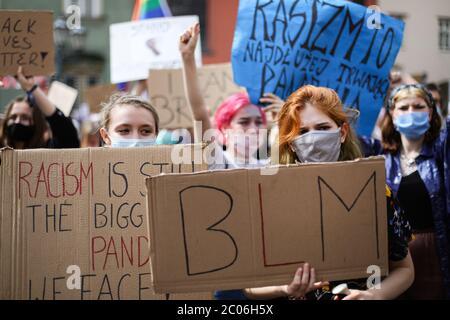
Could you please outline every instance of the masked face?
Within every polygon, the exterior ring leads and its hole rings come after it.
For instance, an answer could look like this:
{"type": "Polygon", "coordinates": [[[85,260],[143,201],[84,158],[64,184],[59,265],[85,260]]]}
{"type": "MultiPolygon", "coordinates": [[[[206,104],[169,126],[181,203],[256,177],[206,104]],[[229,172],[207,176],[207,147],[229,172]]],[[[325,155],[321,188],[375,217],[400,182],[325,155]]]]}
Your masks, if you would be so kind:
{"type": "Polygon", "coordinates": [[[229,152],[233,152],[236,157],[243,159],[247,159],[256,158],[257,152],[267,139],[265,134],[265,130],[254,130],[252,129],[245,132],[243,131],[233,131],[232,134],[227,132],[227,149],[229,152]]]}
{"type": "Polygon", "coordinates": [[[403,99],[397,102],[392,113],[393,121],[395,127],[397,131],[408,139],[417,140],[424,136],[430,127],[430,122],[432,110],[422,98],[414,97],[403,99]]]}
{"type": "Polygon", "coordinates": [[[130,105],[122,105],[116,107],[111,110],[109,128],[102,128],[100,132],[106,145],[116,148],[143,147],[154,145],[156,141],[156,130],[155,119],[150,111],[142,107],[137,107],[130,105]]]}
{"type": "Polygon", "coordinates": [[[341,145],[345,140],[347,133],[347,126],[339,128],[335,122],[326,114],[316,107],[308,103],[301,111],[299,115],[299,120],[301,125],[299,134],[291,143],[292,150],[296,153],[297,157],[300,162],[333,162],[338,160],[340,153],[341,145]]]}
{"type": "Polygon", "coordinates": [[[111,147],[116,148],[122,148],[143,147],[147,147],[152,146],[156,144],[156,139],[154,138],[142,139],[129,139],[115,138],[111,138],[111,147]]]}
{"type": "Polygon", "coordinates": [[[6,129],[6,133],[10,140],[14,141],[23,142],[27,142],[31,140],[33,136],[34,132],[34,126],[24,125],[20,123],[15,123],[8,125],[6,129]]]}
{"type": "Polygon", "coordinates": [[[257,150],[265,143],[265,135],[260,133],[260,129],[265,128],[259,107],[253,105],[249,105],[241,109],[233,118],[229,126],[225,131],[225,135],[227,139],[227,150],[232,150],[237,155],[244,158],[255,157],[257,150]]]}
{"type": "Polygon", "coordinates": [[[311,131],[296,138],[292,143],[292,147],[296,154],[300,162],[304,163],[311,162],[335,162],[338,160],[340,153],[341,141],[341,131],[339,127],[337,130],[319,131],[311,131]]]}
{"type": "Polygon", "coordinates": [[[33,117],[32,110],[29,105],[25,102],[16,102],[13,106],[8,117],[7,122],[6,134],[10,140],[18,142],[26,142],[31,140],[34,134],[33,117]]]}

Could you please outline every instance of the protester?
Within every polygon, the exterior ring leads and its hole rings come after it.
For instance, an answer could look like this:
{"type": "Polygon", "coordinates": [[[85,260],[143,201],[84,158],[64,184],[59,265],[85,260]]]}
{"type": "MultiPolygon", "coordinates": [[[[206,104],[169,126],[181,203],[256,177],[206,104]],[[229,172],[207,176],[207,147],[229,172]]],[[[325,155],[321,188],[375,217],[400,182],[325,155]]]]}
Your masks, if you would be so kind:
{"type": "Polygon", "coordinates": [[[106,146],[115,148],[144,147],[155,145],[157,136],[159,131],[159,117],[154,107],[148,102],[139,97],[135,96],[119,93],[111,96],[110,100],[102,106],[102,116],[100,134],[106,146]]]}
{"type": "MultiPolygon", "coordinates": [[[[395,88],[400,85],[405,84],[416,84],[417,82],[411,75],[405,72],[400,71],[393,67],[389,75],[389,87],[385,96],[389,96],[390,92],[395,88]]],[[[381,108],[376,121],[372,134],[372,138],[375,140],[381,140],[381,125],[385,116],[385,109],[381,108]]],[[[368,146],[362,141],[362,148],[364,154],[370,154],[372,151],[364,149],[368,146]]]]}
{"type": "MultiPolygon", "coordinates": [[[[217,109],[214,116],[215,127],[219,144],[216,141],[214,163],[209,166],[210,169],[224,169],[242,167],[260,167],[269,164],[269,158],[263,159],[258,158],[258,149],[264,144],[267,137],[261,134],[260,129],[267,129],[267,123],[266,116],[261,108],[251,103],[246,93],[237,93],[226,99],[217,109]],[[223,152],[222,145],[225,150],[223,152]]],[[[198,41],[200,30],[199,23],[185,32],[180,38],[179,47],[182,56],[184,81],[188,99],[195,120],[201,122],[203,135],[213,128],[206,105],[199,88],[195,58],[195,50],[198,41]]]]}
{"type": "MultiPolygon", "coordinates": [[[[278,117],[279,133],[279,159],[273,159],[273,163],[278,161],[282,164],[317,162],[329,162],[353,160],[362,156],[358,146],[358,142],[337,94],[331,89],[308,86],[304,86],[291,95],[281,110],[278,117]]],[[[356,299],[360,300],[373,299],[394,299],[403,293],[411,284],[414,278],[414,269],[408,250],[408,242],[410,235],[409,225],[402,212],[396,204],[388,188],[385,196],[387,196],[389,259],[389,275],[381,283],[379,289],[372,288],[367,289],[365,279],[349,281],[351,292],[345,299],[356,299]]],[[[291,283],[289,285],[247,289],[240,291],[225,291],[216,293],[216,298],[235,298],[268,299],[287,297],[294,299],[316,299],[320,297],[333,297],[329,291],[327,282],[317,282],[315,270],[307,263],[298,268],[291,283]]],[[[331,283],[330,287],[334,287],[338,283],[331,283]]]]}
{"type": "Polygon", "coordinates": [[[9,103],[6,109],[5,120],[0,131],[0,145],[5,147],[7,146],[16,149],[53,148],[78,148],[80,144],[77,131],[70,118],[66,116],[50,102],[44,92],[35,83],[34,77],[25,77],[21,66],[18,68],[17,79],[22,89],[26,91],[27,97],[18,97],[9,103]],[[48,133],[48,126],[50,130],[48,133]]]}
{"type": "MultiPolygon", "coordinates": [[[[411,223],[415,237],[409,246],[416,270],[416,280],[405,296],[412,299],[441,299],[445,297],[450,298],[450,222],[449,218],[450,182],[449,172],[450,156],[449,136],[448,129],[441,130],[441,120],[432,96],[424,86],[414,84],[400,86],[393,91],[388,102],[386,116],[382,125],[382,139],[380,153],[385,153],[387,182],[397,196],[411,223]]],[[[372,142],[364,139],[368,145],[372,142]]]]}

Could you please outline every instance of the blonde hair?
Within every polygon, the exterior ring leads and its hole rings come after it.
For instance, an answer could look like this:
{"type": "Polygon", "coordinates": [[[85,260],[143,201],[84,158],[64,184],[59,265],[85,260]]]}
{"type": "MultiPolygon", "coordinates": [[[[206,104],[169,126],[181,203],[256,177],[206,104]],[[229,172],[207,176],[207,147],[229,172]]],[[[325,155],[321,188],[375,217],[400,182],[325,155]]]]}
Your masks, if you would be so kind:
{"type": "Polygon", "coordinates": [[[142,97],[121,93],[114,93],[110,98],[108,102],[101,104],[102,108],[101,113],[101,119],[100,126],[107,129],[110,123],[110,114],[113,109],[118,106],[123,105],[132,105],[132,106],[145,108],[151,112],[155,121],[155,133],[158,134],[159,132],[159,117],[155,108],[148,102],[141,98],[142,97]]]}
{"type": "Polygon", "coordinates": [[[441,119],[437,111],[433,100],[431,94],[426,91],[427,89],[420,85],[404,85],[394,90],[388,104],[389,111],[385,115],[381,124],[382,140],[382,145],[384,150],[392,154],[396,154],[402,146],[400,133],[395,128],[391,112],[395,109],[395,105],[402,100],[413,97],[414,98],[420,98],[424,100],[429,108],[433,110],[430,123],[430,127],[425,134],[424,143],[430,143],[437,139],[440,133],[441,125],[441,119]]]}
{"type": "Polygon", "coordinates": [[[430,97],[424,90],[419,87],[412,86],[408,86],[403,89],[400,90],[396,93],[394,95],[391,99],[391,110],[393,110],[395,106],[396,103],[404,99],[410,98],[411,97],[422,98],[427,104],[431,109],[432,102],[430,101],[430,97]]]}
{"type": "Polygon", "coordinates": [[[329,117],[340,127],[347,125],[349,130],[345,141],[341,146],[339,161],[353,160],[362,156],[357,138],[349,123],[348,117],[337,94],[334,90],[322,87],[317,87],[310,85],[306,85],[297,90],[289,97],[279,113],[278,118],[279,136],[278,141],[279,155],[279,159],[272,159],[275,163],[286,164],[295,163],[296,155],[291,149],[290,145],[299,134],[301,124],[300,113],[305,107],[307,103],[311,104],[329,117]]]}

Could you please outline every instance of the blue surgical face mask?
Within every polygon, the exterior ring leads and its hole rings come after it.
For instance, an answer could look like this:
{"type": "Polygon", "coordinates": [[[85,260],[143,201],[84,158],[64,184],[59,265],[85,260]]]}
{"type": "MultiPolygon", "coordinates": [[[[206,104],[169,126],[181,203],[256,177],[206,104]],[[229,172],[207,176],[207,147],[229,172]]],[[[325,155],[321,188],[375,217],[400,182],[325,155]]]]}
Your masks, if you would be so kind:
{"type": "Polygon", "coordinates": [[[155,145],[156,140],[155,138],[141,139],[132,139],[114,138],[110,138],[111,140],[111,147],[114,148],[122,148],[143,147],[147,147],[155,145]]]}
{"type": "Polygon", "coordinates": [[[402,114],[396,117],[394,121],[394,125],[397,131],[399,132],[407,138],[413,140],[418,140],[427,132],[430,127],[429,114],[428,112],[412,112],[408,113],[402,114]]]}

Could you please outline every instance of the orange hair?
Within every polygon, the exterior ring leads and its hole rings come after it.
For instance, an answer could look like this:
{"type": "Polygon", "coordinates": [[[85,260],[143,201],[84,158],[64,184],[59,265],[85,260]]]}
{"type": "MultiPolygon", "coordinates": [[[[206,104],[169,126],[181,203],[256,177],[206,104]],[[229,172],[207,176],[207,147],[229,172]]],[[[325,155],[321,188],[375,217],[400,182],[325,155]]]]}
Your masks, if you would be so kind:
{"type": "Polygon", "coordinates": [[[339,161],[353,160],[362,156],[359,145],[354,132],[349,123],[348,117],[343,108],[340,98],[334,90],[328,88],[305,85],[290,95],[278,115],[279,139],[279,159],[275,159],[272,159],[276,162],[278,160],[280,164],[295,163],[296,157],[290,146],[294,139],[299,136],[301,124],[300,111],[304,109],[307,103],[316,107],[334,121],[338,127],[347,126],[349,130],[345,141],[341,146],[339,161]]]}

